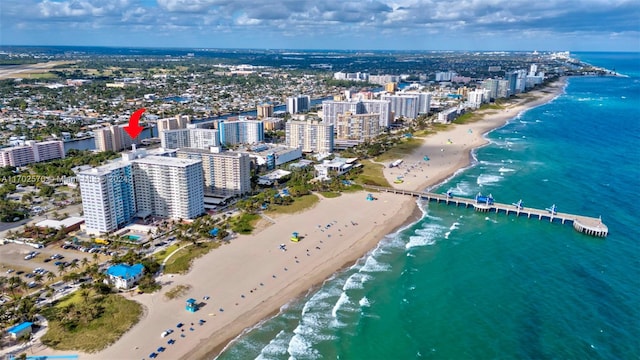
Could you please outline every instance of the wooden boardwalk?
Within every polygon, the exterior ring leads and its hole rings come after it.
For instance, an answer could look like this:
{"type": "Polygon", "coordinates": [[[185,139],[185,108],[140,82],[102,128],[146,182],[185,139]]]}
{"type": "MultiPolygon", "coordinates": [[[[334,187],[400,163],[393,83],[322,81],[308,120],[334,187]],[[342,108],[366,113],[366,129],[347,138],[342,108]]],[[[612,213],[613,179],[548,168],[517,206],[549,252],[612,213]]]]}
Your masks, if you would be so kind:
{"type": "Polygon", "coordinates": [[[600,218],[595,218],[560,212],[552,213],[547,210],[496,203],[487,204],[485,203],[479,203],[474,199],[451,196],[443,194],[405,190],[378,186],[365,185],[364,188],[382,192],[389,192],[397,194],[412,196],[430,201],[441,202],[450,205],[469,207],[473,207],[476,211],[487,212],[503,213],[507,215],[512,214],[540,220],[547,220],[551,222],[568,223],[572,224],[575,230],[588,235],[600,237],[606,237],[608,234],[608,227],[602,222],[600,218]]]}

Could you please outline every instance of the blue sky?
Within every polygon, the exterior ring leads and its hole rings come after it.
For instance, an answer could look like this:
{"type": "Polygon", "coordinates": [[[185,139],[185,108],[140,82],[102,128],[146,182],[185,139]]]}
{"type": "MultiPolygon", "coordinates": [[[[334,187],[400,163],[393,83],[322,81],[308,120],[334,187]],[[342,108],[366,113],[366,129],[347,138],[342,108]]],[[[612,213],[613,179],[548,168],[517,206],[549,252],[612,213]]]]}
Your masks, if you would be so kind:
{"type": "Polygon", "coordinates": [[[640,51],[640,0],[320,0],[0,0],[0,45],[75,45],[100,46],[306,49],[470,50],[558,50],[581,51],[640,51]]]}

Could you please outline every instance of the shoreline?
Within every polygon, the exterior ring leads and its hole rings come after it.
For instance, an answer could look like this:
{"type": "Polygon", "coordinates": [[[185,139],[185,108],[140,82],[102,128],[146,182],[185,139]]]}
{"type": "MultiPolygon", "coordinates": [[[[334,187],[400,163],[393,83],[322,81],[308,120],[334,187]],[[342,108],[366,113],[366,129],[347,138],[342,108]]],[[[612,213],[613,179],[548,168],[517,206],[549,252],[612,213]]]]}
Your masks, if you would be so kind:
{"type": "MultiPolygon", "coordinates": [[[[497,121],[491,121],[490,125],[482,126],[483,131],[480,135],[482,143],[475,146],[470,146],[466,148],[467,155],[460,158],[455,167],[455,171],[448,174],[443,174],[439,177],[425,182],[420,187],[411,190],[421,190],[438,186],[454,176],[457,172],[472,166],[475,158],[474,151],[490,143],[486,137],[489,133],[505,126],[513,119],[523,112],[548,103],[564,93],[567,82],[567,77],[562,77],[544,88],[529,93],[541,96],[533,100],[509,104],[509,108],[519,110],[513,115],[510,111],[508,116],[497,117],[497,121]],[[552,90],[549,94],[545,94],[548,89],[552,90]]],[[[210,349],[206,352],[191,352],[180,359],[188,360],[190,355],[200,359],[212,359],[216,357],[237,339],[263,322],[277,315],[281,311],[279,307],[257,323],[245,328],[241,332],[210,349]]],[[[422,211],[413,200],[416,205],[411,215],[388,234],[394,233],[418,221],[423,215],[422,211]]],[[[376,245],[360,256],[349,261],[333,272],[334,274],[343,271],[375,249],[385,235],[379,239],[376,245]]],[[[328,279],[324,279],[319,283],[314,284],[307,290],[290,299],[290,302],[318,289],[328,279]]],[[[492,116],[485,111],[482,118],[476,121],[461,126],[469,126],[486,120],[487,115],[492,116]]],[[[385,177],[393,185],[393,178],[385,173],[385,177]]],[[[420,149],[425,146],[425,142],[434,135],[425,138],[420,149]]],[[[450,129],[439,133],[449,133],[450,129]]],[[[410,154],[415,156],[418,150],[410,154]]]]}
{"type": "MultiPolygon", "coordinates": [[[[102,351],[91,354],[80,353],[80,359],[102,359],[106,358],[135,359],[145,358],[160,345],[166,347],[165,357],[185,359],[210,359],[216,356],[243,333],[278,314],[283,306],[315,290],[334,274],[349,267],[375,249],[383,238],[419,220],[423,214],[413,197],[382,193],[373,193],[378,199],[374,201],[365,201],[366,191],[345,194],[333,199],[323,198],[312,208],[298,214],[275,216],[275,223],[251,235],[244,235],[194,261],[190,271],[183,275],[163,275],[157,280],[164,285],[159,293],[125,296],[141,303],[146,309],[146,315],[116,342],[102,351]],[[179,337],[180,330],[172,338],[176,339],[175,345],[165,345],[169,337],[162,339],[159,334],[166,328],[173,328],[177,322],[197,322],[197,318],[206,320],[205,324],[192,326],[193,331],[185,332],[186,338],[179,337]],[[212,296],[197,313],[189,313],[184,310],[184,299],[191,297],[199,300],[205,295],[212,296]],[[180,299],[166,300],[162,295],[178,285],[191,285],[191,290],[180,299]],[[287,239],[292,230],[305,235],[300,243],[290,243],[287,239]],[[286,243],[287,251],[279,251],[278,243],[286,243]]],[[[472,165],[474,160],[473,150],[490,143],[486,137],[489,132],[504,126],[522,112],[547,103],[564,92],[567,79],[563,77],[541,89],[529,92],[530,96],[505,105],[504,109],[497,111],[490,109],[475,111],[483,117],[473,122],[457,125],[422,138],[421,146],[404,158],[402,166],[383,169],[384,175],[395,188],[410,190],[422,190],[444,183],[457,172],[472,165]],[[404,183],[394,184],[393,179],[404,173],[404,183]],[[430,159],[423,161],[427,153],[430,159]]],[[[36,351],[37,355],[70,353],[39,347],[36,351]]]]}

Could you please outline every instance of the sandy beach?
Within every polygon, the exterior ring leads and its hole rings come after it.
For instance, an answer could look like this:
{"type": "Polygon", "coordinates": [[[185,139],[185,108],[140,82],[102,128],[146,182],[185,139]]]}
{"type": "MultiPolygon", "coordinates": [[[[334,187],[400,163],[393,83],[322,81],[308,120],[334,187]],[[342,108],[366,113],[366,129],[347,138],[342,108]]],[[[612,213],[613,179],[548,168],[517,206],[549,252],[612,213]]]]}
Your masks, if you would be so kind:
{"type": "MultiPolygon", "coordinates": [[[[384,193],[376,193],[376,201],[366,201],[366,192],[343,193],[340,197],[328,199],[322,197],[318,204],[303,213],[274,217],[272,223],[252,235],[242,236],[196,260],[190,272],[184,275],[164,275],[158,280],[164,285],[160,293],[136,295],[131,298],[143,304],[146,311],[142,320],[113,345],[96,354],[80,354],[80,359],[147,359],[149,354],[161,346],[166,348],[161,358],[180,359],[210,359],[246,328],[253,326],[276,312],[291,300],[304,294],[337,271],[352,264],[376,246],[383,237],[409,222],[415,221],[421,215],[414,198],[384,193]],[[178,285],[188,285],[192,287],[183,297],[167,301],[164,294],[178,285]],[[202,308],[193,314],[185,310],[185,300],[191,297],[202,302],[202,308]],[[294,230],[304,238],[298,243],[289,242],[289,238],[294,230]],[[175,333],[161,339],[161,332],[172,327],[175,333]],[[178,322],[184,323],[183,331],[175,329],[178,322]],[[175,339],[175,344],[167,345],[168,339],[175,339]],[[286,252],[280,249],[280,244],[286,244],[286,252]]],[[[423,145],[412,154],[404,158],[400,167],[384,169],[385,177],[396,187],[411,190],[422,190],[440,182],[470,163],[470,151],[486,143],[483,134],[502,125],[522,111],[548,102],[563,91],[565,80],[561,79],[543,91],[530,92],[529,101],[514,102],[502,110],[487,110],[482,120],[462,125],[451,125],[447,130],[423,138],[423,145]],[[404,181],[400,184],[392,183],[399,175],[404,181]]],[[[41,347],[34,347],[34,355],[62,353],[41,347]]]]}

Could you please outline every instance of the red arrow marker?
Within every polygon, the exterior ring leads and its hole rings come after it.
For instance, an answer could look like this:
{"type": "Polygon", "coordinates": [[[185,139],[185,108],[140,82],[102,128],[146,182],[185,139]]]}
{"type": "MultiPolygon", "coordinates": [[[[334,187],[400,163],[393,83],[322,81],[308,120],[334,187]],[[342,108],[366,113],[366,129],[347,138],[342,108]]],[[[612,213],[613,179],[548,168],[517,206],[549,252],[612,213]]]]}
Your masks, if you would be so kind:
{"type": "Polygon", "coordinates": [[[142,115],[146,110],[145,107],[137,110],[131,115],[128,126],[125,126],[124,129],[130,136],[133,139],[137,138],[143,130],[143,127],[139,126],[139,120],[142,115]]]}

